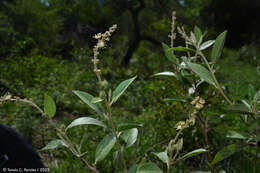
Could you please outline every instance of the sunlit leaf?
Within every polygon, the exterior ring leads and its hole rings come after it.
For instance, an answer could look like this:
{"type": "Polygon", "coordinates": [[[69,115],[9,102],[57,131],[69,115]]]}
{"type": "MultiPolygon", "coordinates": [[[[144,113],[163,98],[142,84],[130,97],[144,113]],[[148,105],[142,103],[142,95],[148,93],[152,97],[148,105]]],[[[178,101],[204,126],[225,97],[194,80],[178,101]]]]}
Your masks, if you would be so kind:
{"type": "Polygon", "coordinates": [[[136,172],[137,173],[163,173],[162,171],[156,164],[152,163],[146,163],[142,165],[138,167],[138,168],[136,172]]]}
{"type": "Polygon", "coordinates": [[[95,125],[103,127],[106,127],[106,125],[102,122],[96,119],[89,117],[80,117],[82,118],[78,118],[73,121],[72,122],[66,129],[67,130],[70,128],[77,126],[84,125],[95,125]]]}
{"type": "Polygon", "coordinates": [[[153,154],[157,156],[161,161],[167,164],[169,164],[169,158],[167,154],[167,152],[163,151],[165,152],[155,153],[153,151],[153,154]]]}
{"type": "Polygon", "coordinates": [[[68,146],[61,140],[52,140],[52,141],[48,143],[45,147],[40,150],[42,151],[47,150],[51,150],[65,146],[66,147],[68,146]]]}
{"type": "Polygon", "coordinates": [[[108,134],[110,135],[105,136],[99,144],[98,144],[95,155],[95,163],[96,163],[103,160],[108,154],[111,150],[115,144],[116,142],[116,137],[112,134],[108,134]]]}
{"type": "Polygon", "coordinates": [[[226,136],[228,138],[241,139],[247,139],[249,138],[235,131],[230,130],[230,132],[229,130],[226,136]]]}
{"type": "Polygon", "coordinates": [[[242,99],[241,102],[246,106],[248,110],[251,110],[251,106],[246,100],[242,99]]]}
{"type": "Polygon", "coordinates": [[[45,95],[44,102],[44,113],[50,118],[51,118],[55,115],[56,111],[56,106],[54,100],[52,99],[53,98],[47,95],[45,95]]]}
{"type": "Polygon", "coordinates": [[[132,78],[124,81],[120,83],[113,93],[112,99],[112,103],[115,103],[118,99],[125,91],[129,86],[136,78],[138,76],[136,76],[132,78]]]}
{"type": "Polygon", "coordinates": [[[215,40],[209,40],[203,43],[202,44],[200,47],[200,50],[205,50],[206,49],[215,43],[215,40]]]}
{"type": "Polygon", "coordinates": [[[227,31],[225,31],[219,35],[215,41],[215,43],[212,50],[211,55],[211,60],[214,62],[216,62],[219,57],[221,56],[222,50],[223,49],[226,37],[227,31]]]}
{"type": "Polygon", "coordinates": [[[192,70],[194,72],[201,78],[210,84],[214,85],[215,87],[215,83],[209,71],[204,67],[202,65],[189,62],[187,62],[188,65],[192,70]]]}
{"type": "Polygon", "coordinates": [[[212,162],[212,164],[215,164],[229,157],[236,152],[236,146],[237,148],[236,144],[233,144],[229,145],[225,147],[216,154],[212,162]]]}
{"type": "Polygon", "coordinates": [[[172,76],[176,77],[175,73],[171,72],[159,72],[161,73],[157,73],[151,76],[172,76]]]}
{"type": "Polygon", "coordinates": [[[135,143],[137,139],[138,133],[138,129],[136,128],[132,128],[134,129],[125,130],[121,132],[123,133],[119,136],[126,142],[126,147],[129,147],[135,143]]]}
{"type": "Polygon", "coordinates": [[[102,101],[104,100],[98,97],[93,97],[92,101],[90,102],[95,103],[97,103],[102,101]]]}
{"type": "Polygon", "coordinates": [[[206,149],[197,149],[193,151],[186,154],[179,159],[180,160],[184,160],[191,157],[201,154],[201,153],[208,152],[206,149]]]}

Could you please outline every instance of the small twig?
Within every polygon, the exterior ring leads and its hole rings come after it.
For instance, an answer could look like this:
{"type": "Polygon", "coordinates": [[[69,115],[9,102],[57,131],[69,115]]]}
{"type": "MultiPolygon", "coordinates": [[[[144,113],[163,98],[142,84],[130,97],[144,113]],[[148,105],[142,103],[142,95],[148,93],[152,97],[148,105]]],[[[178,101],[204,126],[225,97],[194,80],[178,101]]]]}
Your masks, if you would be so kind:
{"type": "Polygon", "coordinates": [[[225,99],[229,104],[229,105],[233,105],[233,104],[230,100],[226,95],[222,89],[218,81],[217,80],[212,68],[209,64],[209,63],[206,58],[204,54],[200,51],[198,52],[199,54],[203,59],[207,66],[210,71],[211,75],[212,76],[217,88],[225,99]]]}
{"type": "Polygon", "coordinates": [[[107,103],[107,110],[108,110],[107,114],[106,118],[107,117],[112,129],[114,136],[115,134],[117,146],[121,156],[121,159],[123,163],[124,169],[124,173],[127,173],[128,172],[127,169],[126,163],[124,157],[124,156],[121,145],[120,144],[118,136],[118,133],[112,120],[111,115],[111,107],[110,103],[107,103]]]}
{"type": "Polygon", "coordinates": [[[208,136],[208,118],[207,116],[205,121],[204,122],[198,114],[196,116],[199,121],[201,125],[202,130],[203,130],[204,139],[206,144],[206,148],[208,151],[208,155],[210,163],[211,171],[212,173],[216,173],[215,172],[214,164],[212,164],[213,158],[211,154],[210,146],[208,136]]]}

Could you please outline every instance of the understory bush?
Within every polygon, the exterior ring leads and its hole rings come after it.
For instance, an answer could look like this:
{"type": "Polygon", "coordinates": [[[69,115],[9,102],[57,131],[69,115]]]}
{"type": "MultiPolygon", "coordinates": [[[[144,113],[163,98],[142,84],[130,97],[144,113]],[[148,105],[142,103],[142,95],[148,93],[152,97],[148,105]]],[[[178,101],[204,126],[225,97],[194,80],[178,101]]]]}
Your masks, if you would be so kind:
{"type": "MultiPolygon", "coordinates": [[[[23,127],[33,128],[32,124],[48,123],[47,132],[40,132],[42,144],[48,143],[40,150],[44,153],[53,156],[50,166],[53,172],[108,172],[140,173],[207,172],[215,173],[234,172],[259,172],[259,154],[260,142],[259,129],[260,99],[259,80],[252,75],[259,76],[257,67],[250,69],[236,61],[229,60],[218,63],[224,47],[227,31],[222,32],[215,40],[205,40],[206,36],[198,27],[188,33],[183,26],[176,27],[176,17],[173,11],[169,45],[162,43],[163,50],[168,62],[167,66],[169,70],[156,73],[133,69],[123,70],[125,76],[129,76],[129,79],[119,82],[110,75],[117,70],[101,65],[101,51],[106,47],[117,27],[115,24],[104,33],[99,33],[94,36],[97,42],[93,49],[94,54],[90,64],[85,65],[70,64],[65,61],[38,56],[28,57],[22,57],[10,60],[9,66],[1,65],[1,79],[8,79],[0,82],[9,87],[11,93],[3,95],[0,100],[1,112],[12,115],[21,114],[24,120],[23,127]],[[42,116],[41,120],[31,117],[27,118],[24,114],[32,114],[29,107],[23,108],[21,113],[17,107],[25,107],[21,104],[28,104],[35,108],[33,114],[42,116]],[[175,46],[175,40],[178,35],[183,39],[184,46],[175,46]],[[59,107],[68,108],[65,117],[59,117],[59,107]],[[17,103],[13,112],[5,112],[5,108],[9,110],[12,105],[9,101],[17,103]],[[135,72],[141,75],[135,77],[135,72]],[[132,92],[125,92],[128,88],[132,92]],[[36,105],[44,105],[42,108],[36,105]],[[93,80],[94,76],[98,80],[93,80]]],[[[147,70],[157,65],[147,62],[147,70]]],[[[229,56],[228,49],[223,55],[229,56]]],[[[146,51],[141,51],[144,56],[146,51]]]]}

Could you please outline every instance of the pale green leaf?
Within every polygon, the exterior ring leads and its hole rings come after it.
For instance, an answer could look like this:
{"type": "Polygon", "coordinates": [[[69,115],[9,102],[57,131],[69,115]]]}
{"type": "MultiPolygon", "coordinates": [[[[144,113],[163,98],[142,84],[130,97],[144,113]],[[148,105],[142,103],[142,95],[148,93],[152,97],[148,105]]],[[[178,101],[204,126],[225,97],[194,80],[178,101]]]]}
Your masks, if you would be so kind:
{"type": "Polygon", "coordinates": [[[183,102],[187,102],[187,100],[178,98],[167,98],[163,100],[166,101],[172,101],[183,102]]]}
{"type": "Polygon", "coordinates": [[[90,102],[95,103],[97,103],[102,101],[104,100],[98,97],[93,97],[92,101],[90,102]]]}
{"type": "Polygon", "coordinates": [[[137,171],[135,172],[138,173],[163,173],[163,172],[156,164],[152,163],[146,163],[138,167],[137,171]]]}
{"type": "Polygon", "coordinates": [[[230,144],[232,145],[227,145],[229,146],[225,147],[216,154],[212,162],[212,164],[215,164],[229,157],[236,152],[236,144],[230,144]]]}
{"type": "Polygon", "coordinates": [[[260,90],[258,90],[254,96],[254,101],[256,102],[260,100],[260,90]]]}
{"type": "Polygon", "coordinates": [[[106,126],[104,123],[96,119],[89,117],[80,117],[82,118],[78,118],[73,121],[72,122],[66,129],[67,130],[70,128],[77,126],[84,125],[95,125],[100,126],[105,128],[106,126]]]}
{"type": "Polygon", "coordinates": [[[166,151],[158,153],[156,153],[153,152],[153,154],[157,156],[161,161],[167,164],[169,164],[169,158],[166,151]]]}
{"type": "Polygon", "coordinates": [[[175,56],[173,51],[168,49],[171,49],[168,47],[169,46],[164,43],[162,43],[162,46],[164,50],[165,56],[172,62],[176,64],[177,64],[177,58],[175,56]]]}
{"type": "Polygon", "coordinates": [[[52,140],[52,141],[48,143],[45,147],[41,149],[41,151],[50,150],[51,150],[65,146],[66,147],[68,146],[61,140],[52,140]]]}
{"type": "Polygon", "coordinates": [[[201,44],[200,49],[201,50],[205,50],[206,49],[215,43],[215,40],[209,40],[201,44]]]}
{"type": "Polygon", "coordinates": [[[116,102],[118,99],[125,91],[129,86],[136,78],[138,76],[136,76],[132,78],[124,81],[120,83],[113,93],[112,100],[111,104],[116,102]]]}
{"type": "Polygon", "coordinates": [[[102,112],[97,105],[92,102],[92,101],[94,97],[88,93],[81,91],[73,91],[73,93],[77,95],[79,98],[91,108],[97,112],[98,114],[102,114],[102,112]]]}
{"type": "Polygon", "coordinates": [[[246,106],[248,110],[251,110],[251,106],[246,100],[242,99],[241,102],[246,106]]]}
{"type": "Polygon", "coordinates": [[[115,144],[116,142],[116,137],[112,134],[108,134],[110,135],[105,136],[99,144],[98,144],[95,155],[95,163],[96,163],[103,160],[108,154],[111,150],[115,144]]]}
{"type": "Polygon", "coordinates": [[[253,100],[256,93],[256,90],[254,86],[250,84],[249,83],[248,92],[248,96],[250,101],[252,101],[253,100]]]}
{"type": "Polygon", "coordinates": [[[221,56],[222,50],[223,49],[226,37],[227,31],[225,31],[219,35],[215,41],[215,43],[212,50],[211,55],[211,60],[214,62],[216,62],[219,57],[221,56]]]}
{"type": "Polygon", "coordinates": [[[157,76],[172,76],[176,77],[175,73],[171,72],[159,72],[161,73],[157,73],[153,75],[152,76],[152,77],[157,76]]]}
{"type": "Polygon", "coordinates": [[[204,80],[210,84],[214,85],[215,86],[216,86],[214,81],[209,71],[204,67],[202,65],[189,62],[187,62],[188,65],[192,70],[194,72],[202,79],[204,80]]]}
{"type": "Polygon", "coordinates": [[[249,138],[235,131],[230,130],[230,132],[229,130],[226,136],[228,138],[241,139],[247,139],[249,138]]]}
{"type": "Polygon", "coordinates": [[[183,138],[179,138],[181,139],[178,139],[176,146],[176,150],[178,151],[182,150],[183,146],[183,138]]]}
{"type": "Polygon", "coordinates": [[[180,160],[184,160],[191,157],[201,154],[201,153],[208,152],[206,149],[197,149],[193,151],[186,154],[179,159],[180,160]]]}
{"type": "Polygon", "coordinates": [[[191,42],[197,43],[197,40],[195,35],[191,30],[190,35],[190,39],[193,41],[191,42]]]}
{"type": "Polygon", "coordinates": [[[198,43],[201,39],[202,35],[202,33],[199,27],[195,26],[194,29],[194,33],[197,41],[198,43]]]}
{"type": "Polygon", "coordinates": [[[44,113],[50,118],[51,118],[55,115],[56,111],[56,106],[54,100],[52,99],[53,98],[47,95],[45,95],[44,104],[44,113]]]}
{"type": "Polygon", "coordinates": [[[137,139],[138,134],[138,130],[137,128],[133,128],[131,129],[122,131],[122,134],[120,136],[126,143],[126,147],[129,147],[135,143],[137,139]]]}

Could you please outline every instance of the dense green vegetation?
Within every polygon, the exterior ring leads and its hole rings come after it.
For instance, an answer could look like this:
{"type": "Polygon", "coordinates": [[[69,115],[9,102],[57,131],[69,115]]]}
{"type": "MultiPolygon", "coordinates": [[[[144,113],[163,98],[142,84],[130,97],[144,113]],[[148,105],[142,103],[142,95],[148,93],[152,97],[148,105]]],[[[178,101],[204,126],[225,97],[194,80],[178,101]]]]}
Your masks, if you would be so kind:
{"type": "Polygon", "coordinates": [[[231,8],[234,1],[188,0],[107,0],[103,1],[87,0],[54,0],[50,1],[30,0],[0,0],[0,115],[0,123],[7,124],[19,130],[38,149],[52,146],[55,150],[45,150],[40,152],[44,162],[54,173],[73,172],[92,172],[112,172],[150,172],[161,172],[197,172],[247,172],[260,172],[259,146],[260,76],[259,24],[255,15],[260,6],[258,2],[244,3],[240,2],[236,3],[237,8],[231,8]],[[107,36],[93,36],[99,33],[105,33],[114,23],[118,28],[107,36]],[[186,158],[185,154],[195,150],[194,157],[186,158]],[[99,60],[97,67],[93,68],[93,59],[99,60]],[[170,18],[175,10],[177,20],[170,18]],[[247,15],[240,14],[238,9],[243,9],[247,15]],[[105,136],[107,145],[101,145],[105,136]],[[244,23],[240,25],[238,20],[242,18],[244,23]],[[83,157],[78,155],[87,152],[83,157]],[[83,120],[79,117],[89,117],[83,120]],[[101,46],[105,40],[105,47],[101,46]],[[56,139],[55,143],[48,143],[56,139]],[[81,146],[79,152],[77,145],[81,146]],[[101,114],[96,108],[101,109],[101,114]],[[225,41],[227,46],[223,48],[225,41]],[[180,29],[183,25],[185,30],[180,29]],[[90,165],[85,163],[82,158],[90,165]]]}

